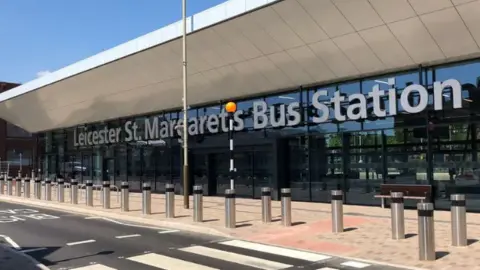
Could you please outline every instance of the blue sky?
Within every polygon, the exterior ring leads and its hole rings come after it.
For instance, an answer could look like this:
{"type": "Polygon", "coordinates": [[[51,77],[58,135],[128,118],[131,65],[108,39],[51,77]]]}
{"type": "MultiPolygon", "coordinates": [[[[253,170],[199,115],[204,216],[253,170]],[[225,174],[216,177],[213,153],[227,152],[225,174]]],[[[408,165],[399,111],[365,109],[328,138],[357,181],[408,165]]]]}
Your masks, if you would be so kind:
{"type": "MultiPolygon", "coordinates": [[[[36,78],[41,73],[47,71],[54,71],[68,65],[162,27],[181,19],[181,0],[0,0],[0,81],[24,83],[36,78]]],[[[227,0],[188,0],[187,12],[190,16],[227,0]]]]}

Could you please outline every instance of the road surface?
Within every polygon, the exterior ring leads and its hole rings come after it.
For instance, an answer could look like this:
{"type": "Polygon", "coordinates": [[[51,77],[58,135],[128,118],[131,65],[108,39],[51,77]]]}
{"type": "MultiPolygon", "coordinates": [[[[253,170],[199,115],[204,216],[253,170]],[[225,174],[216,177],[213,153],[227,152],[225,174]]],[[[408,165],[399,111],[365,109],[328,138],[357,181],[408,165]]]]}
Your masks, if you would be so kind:
{"type": "Polygon", "coordinates": [[[0,241],[31,256],[46,267],[53,270],[67,269],[84,270],[156,270],[160,269],[175,270],[207,270],[218,269],[243,270],[262,269],[275,270],[279,269],[328,270],[338,269],[393,270],[398,268],[306,252],[270,246],[244,241],[191,233],[165,228],[157,228],[98,217],[91,217],[16,204],[0,202],[0,241]]]}

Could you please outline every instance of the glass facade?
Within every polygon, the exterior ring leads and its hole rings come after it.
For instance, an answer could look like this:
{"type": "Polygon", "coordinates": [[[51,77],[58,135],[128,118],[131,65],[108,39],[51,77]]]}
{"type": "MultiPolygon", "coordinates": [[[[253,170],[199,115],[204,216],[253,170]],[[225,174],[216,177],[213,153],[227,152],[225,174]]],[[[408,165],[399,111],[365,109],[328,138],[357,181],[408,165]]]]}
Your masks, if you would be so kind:
{"type": "MultiPolygon", "coordinates": [[[[237,105],[239,112],[235,116],[235,166],[237,170],[235,180],[237,195],[259,199],[261,187],[269,186],[274,189],[277,197],[279,188],[288,187],[292,189],[292,200],[303,201],[328,202],[330,190],[339,188],[344,189],[346,204],[380,205],[380,200],[373,198],[381,183],[418,184],[430,184],[434,187],[436,208],[449,208],[448,195],[455,192],[467,193],[468,211],[480,211],[480,176],[477,146],[480,142],[480,117],[476,115],[480,101],[480,61],[471,61],[453,65],[423,68],[398,73],[328,85],[300,88],[288,92],[238,101],[237,105]],[[454,85],[439,85],[450,79],[456,79],[462,85],[458,93],[454,85]],[[372,89],[385,92],[376,98],[372,89]],[[426,91],[416,91],[418,84],[426,91]]],[[[37,163],[48,176],[100,181],[108,180],[117,185],[127,180],[133,189],[140,189],[142,182],[150,182],[154,191],[162,192],[166,183],[174,183],[178,192],[182,191],[182,151],[175,126],[183,121],[183,112],[168,111],[43,133],[39,137],[37,163]],[[131,132],[124,132],[127,126],[131,132]]],[[[222,101],[189,110],[189,131],[189,149],[190,183],[203,185],[207,195],[221,195],[230,184],[228,142],[222,101]]],[[[407,205],[414,206],[415,201],[406,201],[407,205]]]]}

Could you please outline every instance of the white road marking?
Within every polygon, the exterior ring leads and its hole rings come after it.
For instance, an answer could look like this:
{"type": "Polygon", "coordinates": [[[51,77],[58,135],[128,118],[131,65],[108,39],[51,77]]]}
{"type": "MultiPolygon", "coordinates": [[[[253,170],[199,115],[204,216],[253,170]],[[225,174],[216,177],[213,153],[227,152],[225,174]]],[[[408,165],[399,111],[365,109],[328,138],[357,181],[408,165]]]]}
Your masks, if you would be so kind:
{"type": "Polygon", "coordinates": [[[134,234],[130,235],[128,235],[116,236],[115,238],[119,239],[130,238],[135,237],[139,237],[142,235],[138,234],[134,234]]]}
{"type": "Polygon", "coordinates": [[[101,264],[95,264],[91,265],[78,268],[74,268],[70,270],[117,270],[116,268],[112,268],[101,264]]]}
{"type": "Polygon", "coordinates": [[[127,258],[128,260],[133,261],[154,267],[161,268],[167,270],[189,269],[190,270],[220,270],[218,269],[209,267],[194,263],[174,258],[166,256],[153,253],[148,253],[150,254],[141,255],[127,258]]]}
{"type": "Polygon", "coordinates": [[[101,219],[112,222],[117,224],[126,226],[142,228],[153,229],[157,230],[160,229],[164,229],[160,227],[148,226],[140,225],[125,223],[115,220],[108,218],[96,216],[91,216],[89,217],[85,217],[85,219],[101,219]]]}
{"type": "Polygon", "coordinates": [[[21,252],[26,253],[38,251],[42,250],[46,250],[48,248],[35,248],[31,249],[21,250],[21,252]]]}
{"type": "Polygon", "coordinates": [[[95,242],[97,241],[92,239],[90,240],[88,240],[76,242],[67,243],[66,245],[70,246],[83,244],[95,242]]]}
{"type": "Polygon", "coordinates": [[[4,238],[6,242],[7,242],[15,249],[19,250],[22,248],[14,241],[13,240],[13,239],[5,235],[0,235],[0,237],[4,238]]]}
{"type": "Polygon", "coordinates": [[[303,251],[273,246],[256,243],[246,241],[238,240],[231,240],[229,241],[219,242],[219,244],[247,249],[257,251],[278,255],[293,258],[300,258],[304,260],[312,262],[322,261],[332,258],[329,256],[303,251]]]}
{"type": "Polygon", "coordinates": [[[171,233],[178,232],[181,230],[168,230],[164,231],[160,231],[157,233],[162,234],[166,234],[171,233]]]}
{"type": "Polygon", "coordinates": [[[316,270],[341,270],[337,268],[324,267],[322,268],[316,270]]]}
{"type": "Polygon", "coordinates": [[[348,261],[343,263],[340,265],[347,266],[360,269],[363,268],[365,268],[372,265],[370,264],[360,262],[352,261],[348,261]]]}
{"type": "Polygon", "coordinates": [[[220,260],[226,261],[253,267],[266,270],[277,270],[292,267],[292,265],[285,264],[254,257],[243,255],[225,251],[210,248],[201,246],[195,246],[180,249],[179,250],[191,253],[208,257],[220,260]]]}

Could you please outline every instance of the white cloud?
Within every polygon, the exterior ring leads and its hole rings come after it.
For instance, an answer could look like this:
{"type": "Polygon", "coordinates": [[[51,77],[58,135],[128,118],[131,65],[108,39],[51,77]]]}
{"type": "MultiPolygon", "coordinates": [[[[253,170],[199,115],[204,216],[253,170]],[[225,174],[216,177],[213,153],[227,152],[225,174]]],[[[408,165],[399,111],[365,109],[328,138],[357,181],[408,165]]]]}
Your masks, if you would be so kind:
{"type": "Polygon", "coordinates": [[[42,77],[50,73],[52,73],[48,70],[43,70],[45,71],[41,71],[37,72],[36,76],[39,78],[40,77],[42,77]]]}

